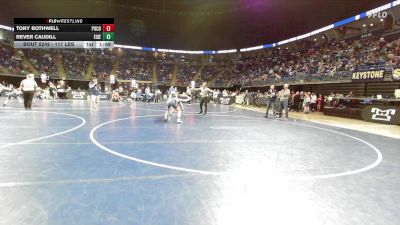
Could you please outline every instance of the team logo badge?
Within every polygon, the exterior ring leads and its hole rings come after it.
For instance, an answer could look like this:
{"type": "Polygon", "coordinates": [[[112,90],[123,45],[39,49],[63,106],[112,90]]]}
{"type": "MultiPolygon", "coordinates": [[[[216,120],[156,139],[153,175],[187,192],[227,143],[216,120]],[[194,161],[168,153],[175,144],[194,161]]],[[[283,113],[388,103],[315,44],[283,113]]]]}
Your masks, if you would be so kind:
{"type": "Polygon", "coordinates": [[[372,119],[373,120],[377,120],[390,122],[393,116],[395,115],[396,111],[395,109],[381,110],[377,108],[372,108],[371,111],[372,114],[373,112],[372,119]]]}
{"type": "Polygon", "coordinates": [[[85,94],[85,92],[73,91],[72,94],[74,99],[83,99],[85,94]]]}

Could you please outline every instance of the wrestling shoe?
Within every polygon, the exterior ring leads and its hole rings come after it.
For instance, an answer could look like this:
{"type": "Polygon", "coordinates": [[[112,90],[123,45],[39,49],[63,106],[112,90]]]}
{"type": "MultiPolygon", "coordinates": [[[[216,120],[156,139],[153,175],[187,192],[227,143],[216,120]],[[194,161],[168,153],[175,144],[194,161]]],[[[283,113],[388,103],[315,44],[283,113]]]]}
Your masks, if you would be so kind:
{"type": "Polygon", "coordinates": [[[164,120],[165,122],[170,120],[171,116],[172,115],[168,115],[167,117],[167,113],[164,118],[164,120]]]}

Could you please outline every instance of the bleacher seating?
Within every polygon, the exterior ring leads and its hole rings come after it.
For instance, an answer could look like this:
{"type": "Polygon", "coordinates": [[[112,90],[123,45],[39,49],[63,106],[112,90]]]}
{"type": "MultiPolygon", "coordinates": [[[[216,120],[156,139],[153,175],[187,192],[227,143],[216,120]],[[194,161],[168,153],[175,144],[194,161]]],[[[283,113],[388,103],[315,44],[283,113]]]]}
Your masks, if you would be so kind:
{"type": "Polygon", "coordinates": [[[83,79],[90,63],[94,64],[93,75],[105,80],[113,71],[118,79],[132,79],[150,81],[155,73],[160,84],[170,85],[176,75],[176,85],[186,86],[196,77],[196,82],[215,81],[214,86],[247,85],[262,85],[277,81],[284,82],[299,80],[305,80],[348,79],[351,72],[358,69],[377,68],[391,68],[399,65],[400,47],[400,38],[396,35],[392,35],[391,38],[374,37],[361,40],[348,40],[325,42],[301,42],[295,47],[266,49],[245,53],[237,53],[224,57],[209,57],[210,61],[201,63],[199,56],[183,56],[178,54],[158,55],[151,52],[142,52],[127,49],[111,51],[101,51],[95,50],[88,52],[84,50],[66,49],[58,51],[54,50],[32,49],[16,50],[8,42],[0,41],[0,69],[8,73],[19,75],[32,72],[24,62],[29,62],[40,73],[45,73],[51,76],[58,76],[59,72],[56,63],[60,58],[68,79],[83,79]]]}

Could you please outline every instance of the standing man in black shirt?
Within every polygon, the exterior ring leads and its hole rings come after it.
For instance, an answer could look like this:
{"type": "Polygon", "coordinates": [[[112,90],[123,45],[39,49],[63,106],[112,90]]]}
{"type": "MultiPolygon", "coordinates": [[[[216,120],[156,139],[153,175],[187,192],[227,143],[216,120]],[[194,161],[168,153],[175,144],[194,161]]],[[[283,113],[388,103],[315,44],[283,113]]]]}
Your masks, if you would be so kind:
{"type": "Polygon", "coordinates": [[[275,102],[277,97],[277,93],[273,84],[272,86],[271,84],[270,88],[267,93],[268,99],[267,104],[266,115],[263,117],[268,118],[268,115],[270,107],[272,106],[273,113],[273,117],[275,117],[276,113],[275,106],[275,102]]]}
{"type": "Polygon", "coordinates": [[[98,83],[97,78],[92,78],[94,79],[90,82],[89,83],[89,89],[90,99],[91,103],[90,108],[91,111],[96,110],[98,105],[99,99],[100,88],[98,83]]]}

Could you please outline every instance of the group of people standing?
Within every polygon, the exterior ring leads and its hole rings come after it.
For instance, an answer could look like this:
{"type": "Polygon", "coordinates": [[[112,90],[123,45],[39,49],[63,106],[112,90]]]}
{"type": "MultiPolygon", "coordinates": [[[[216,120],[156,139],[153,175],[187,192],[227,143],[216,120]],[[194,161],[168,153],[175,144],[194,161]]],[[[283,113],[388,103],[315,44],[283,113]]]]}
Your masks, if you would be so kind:
{"type": "MultiPolygon", "coordinates": [[[[15,87],[11,84],[6,87],[8,91],[7,98],[3,105],[4,108],[12,99],[18,99],[23,98],[24,106],[25,109],[32,109],[32,105],[36,105],[37,101],[38,100],[54,99],[53,100],[59,99],[58,93],[59,89],[63,89],[65,92],[71,89],[70,87],[64,88],[65,84],[63,80],[60,82],[62,86],[58,85],[57,86],[49,80],[42,79],[41,86],[40,88],[34,78],[34,74],[28,74],[25,79],[21,81],[19,86],[15,87]]],[[[1,84],[0,89],[1,91],[1,84]]]]}
{"type": "Polygon", "coordinates": [[[289,103],[290,93],[289,86],[288,84],[284,84],[283,89],[280,91],[276,91],[274,85],[271,85],[270,88],[267,93],[268,98],[267,103],[266,115],[263,117],[268,118],[269,110],[271,107],[273,112],[273,117],[276,117],[276,104],[278,101],[278,105],[279,117],[287,120],[288,116],[289,108],[289,103]],[[284,117],[281,116],[284,115],[284,117]]]}
{"type": "Polygon", "coordinates": [[[310,113],[308,112],[320,111],[322,110],[322,106],[324,101],[324,97],[321,94],[319,95],[309,92],[302,92],[304,91],[300,92],[292,93],[291,98],[292,98],[291,102],[292,102],[290,109],[297,112],[302,111],[306,114],[310,113]]]}
{"type": "MultiPolygon", "coordinates": [[[[268,118],[270,109],[272,108],[273,117],[278,117],[283,119],[287,119],[290,110],[297,111],[304,110],[304,113],[308,113],[311,111],[320,110],[323,100],[322,95],[317,96],[316,94],[308,92],[301,92],[291,93],[288,84],[284,84],[282,90],[278,91],[276,90],[274,85],[271,85],[266,94],[267,96],[267,101],[266,112],[264,117],[268,118]]],[[[178,123],[182,122],[180,118],[183,111],[183,107],[182,102],[186,102],[190,103],[194,95],[198,94],[200,102],[200,110],[199,114],[206,115],[210,95],[211,96],[217,95],[216,91],[214,91],[207,87],[207,83],[205,81],[199,88],[187,87],[186,92],[179,94],[176,88],[172,87],[168,90],[167,105],[167,111],[165,115],[165,119],[168,120],[174,110],[178,111],[178,123]]],[[[30,74],[21,82],[19,90],[23,93],[25,109],[31,109],[35,91],[38,87],[37,83],[35,82],[33,74],[30,74]]],[[[90,106],[90,110],[96,110],[99,102],[100,85],[95,77],[90,83],[89,81],[90,106]]],[[[156,102],[161,98],[162,92],[158,89],[152,94],[149,87],[146,87],[145,92],[146,99],[151,99],[153,95],[156,102]]],[[[246,89],[243,104],[249,104],[250,94],[246,89]]],[[[132,97],[137,99],[137,96],[132,97]]]]}
{"type": "Polygon", "coordinates": [[[277,108],[279,113],[279,117],[282,118],[282,113],[284,116],[283,118],[288,118],[288,113],[291,109],[296,112],[303,111],[306,115],[311,111],[321,111],[324,99],[322,95],[317,96],[315,93],[307,92],[290,92],[288,84],[284,84],[282,91],[276,91],[274,85],[271,85],[267,93],[267,102],[266,113],[265,117],[268,118],[269,110],[271,107],[273,112],[273,116],[276,116],[277,108]]]}

